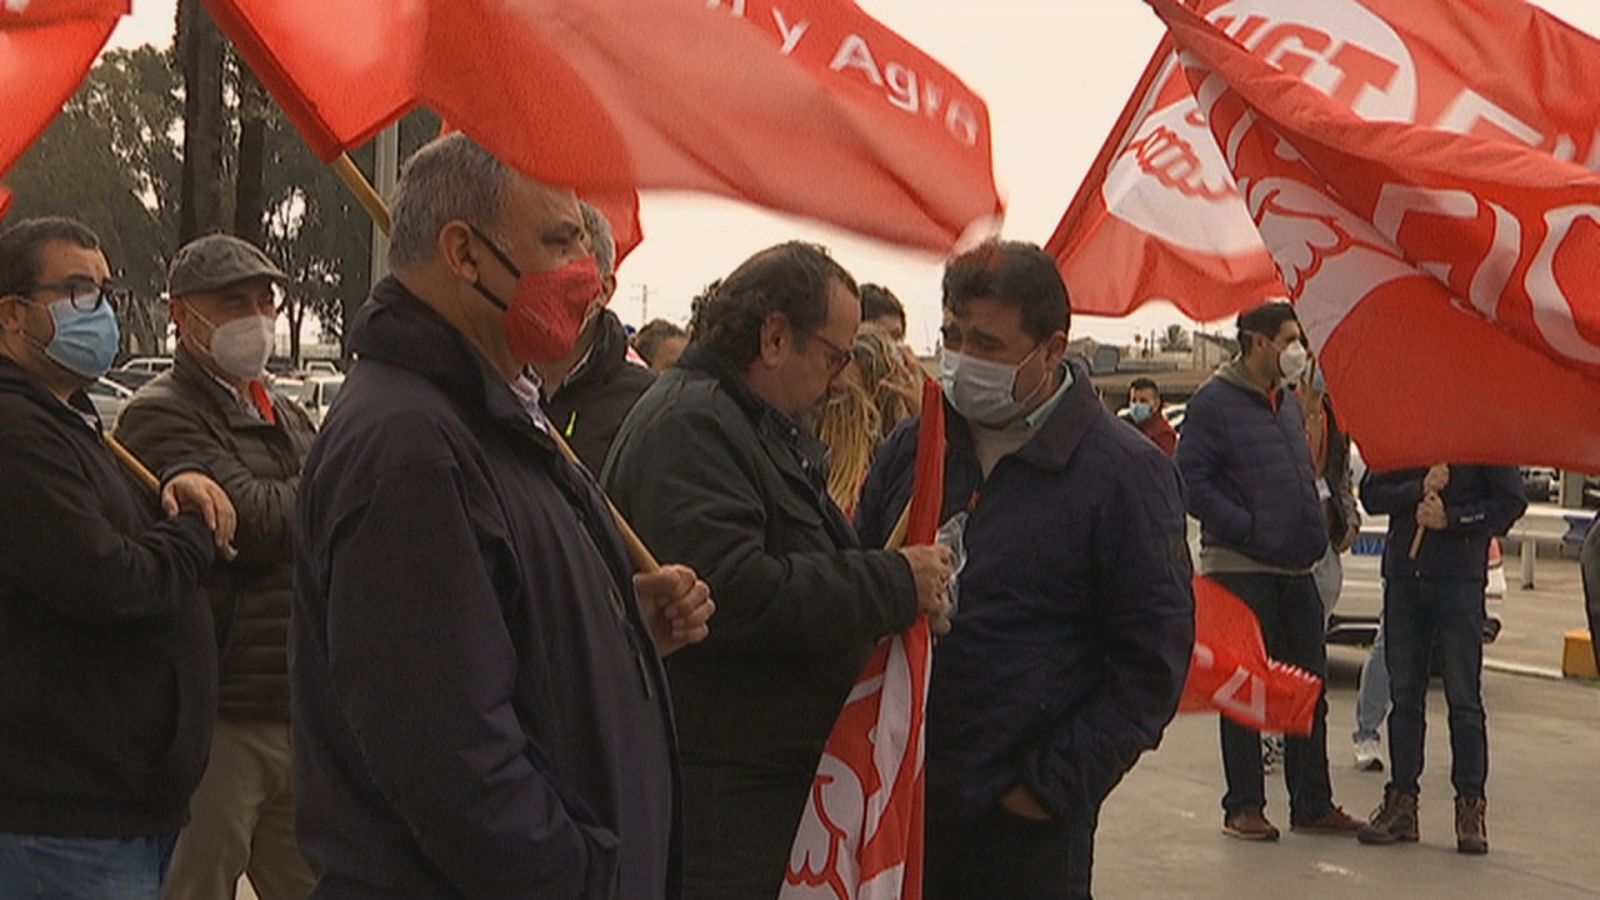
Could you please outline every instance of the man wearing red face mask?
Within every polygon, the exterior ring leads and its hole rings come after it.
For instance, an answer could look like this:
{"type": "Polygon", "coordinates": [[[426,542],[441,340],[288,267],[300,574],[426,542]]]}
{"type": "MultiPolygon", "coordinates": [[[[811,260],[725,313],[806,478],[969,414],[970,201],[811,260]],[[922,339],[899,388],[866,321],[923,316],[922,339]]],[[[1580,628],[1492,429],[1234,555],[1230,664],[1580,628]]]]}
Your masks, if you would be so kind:
{"type": "Polygon", "coordinates": [[[429,143],[410,160],[394,195],[393,276],[379,283],[353,326],[356,363],[305,467],[296,519],[296,603],[292,620],[296,806],[300,848],[319,879],[314,898],[385,896],[665,898],[678,895],[677,776],[674,729],[659,655],[704,638],[711,607],[707,588],[685,567],[636,576],[590,475],[557,453],[531,365],[568,355],[600,285],[575,195],[521,178],[461,134],[429,143]]]}

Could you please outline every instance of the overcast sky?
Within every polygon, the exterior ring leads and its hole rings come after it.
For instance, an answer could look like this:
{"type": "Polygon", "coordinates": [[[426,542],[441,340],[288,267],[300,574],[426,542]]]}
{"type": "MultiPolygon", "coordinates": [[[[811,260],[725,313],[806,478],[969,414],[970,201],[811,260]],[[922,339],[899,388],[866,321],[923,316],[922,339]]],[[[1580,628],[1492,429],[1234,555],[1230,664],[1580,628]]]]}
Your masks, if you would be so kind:
{"type": "MultiPolygon", "coordinates": [[[[861,7],[945,64],[987,100],[991,114],[996,173],[1009,207],[1004,236],[1042,243],[1049,237],[1110,129],[1160,37],[1161,28],[1153,13],[1139,0],[860,0],[861,7]]],[[[839,231],[715,198],[647,194],[642,205],[646,240],[619,271],[620,288],[613,306],[626,322],[640,323],[644,285],[649,287],[649,316],[686,322],[690,299],[705,283],[724,274],[757,249],[797,237],[827,244],[859,280],[886,283],[909,305],[909,339],[922,350],[931,350],[938,326],[940,259],[845,235],[839,231]]],[[[176,0],[133,0],[133,11],[113,36],[113,45],[168,44],[172,37],[176,0]]],[[[1075,317],[1073,334],[1116,343],[1184,319],[1171,306],[1150,306],[1126,319],[1075,317]]],[[[1600,34],[1600,0],[1540,0],[1539,4],[1591,34],[1600,34]]]]}

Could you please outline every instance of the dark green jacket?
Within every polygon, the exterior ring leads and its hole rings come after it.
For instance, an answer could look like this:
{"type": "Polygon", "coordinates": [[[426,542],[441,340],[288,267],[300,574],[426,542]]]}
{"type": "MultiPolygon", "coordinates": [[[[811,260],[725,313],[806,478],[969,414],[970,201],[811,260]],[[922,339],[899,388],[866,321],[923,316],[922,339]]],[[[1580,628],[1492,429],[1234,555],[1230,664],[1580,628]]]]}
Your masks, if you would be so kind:
{"type": "Polygon", "coordinates": [[[916,615],[915,588],[909,566],[898,553],[860,549],[853,529],[826,494],[820,447],[747,389],[731,362],[693,347],[677,367],[664,374],[635,406],[613,448],[603,479],[607,491],[660,560],[690,565],[710,587],[718,608],[705,643],[678,651],[666,660],[678,720],[684,780],[686,898],[776,897],[821,751],[851,687],[879,637],[905,629],[916,615]]]}
{"type": "Polygon", "coordinates": [[[209,471],[228,494],[239,514],[234,545],[240,555],[230,563],[219,563],[207,581],[205,593],[215,616],[220,654],[219,714],[225,718],[288,722],[289,707],[287,656],[288,617],[292,601],[291,525],[300,473],[315,431],[303,409],[281,394],[273,397],[276,425],[252,415],[181,346],[172,369],[142,388],[120,415],[115,435],[146,464],[156,471],[183,460],[209,471]]]}

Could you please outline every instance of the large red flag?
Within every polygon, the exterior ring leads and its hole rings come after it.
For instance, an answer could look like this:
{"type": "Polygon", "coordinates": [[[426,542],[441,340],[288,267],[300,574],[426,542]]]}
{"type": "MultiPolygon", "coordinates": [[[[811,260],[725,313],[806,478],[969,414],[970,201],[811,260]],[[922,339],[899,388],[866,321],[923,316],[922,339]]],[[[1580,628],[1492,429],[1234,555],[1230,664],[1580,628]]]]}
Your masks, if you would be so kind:
{"type": "MultiPolygon", "coordinates": [[[[1189,4],[1257,56],[1316,87],[1338,104],[1370,120],[1407,122],[1523,144],[1600,169],[1600,105],[1592,101],[1593,86],[1600,77],[1600,42],[1520,0],[1193,0],[1189,4]]],[[[1217,319],[1284,292],[1169,41],[1164,40],[1049,244],[1073,293],[1075,311],[1119,316],[1150,300],[1168,299],[1199,320],[1217,319]]]]}
{"type": "Polygon", "coordinates": [[[1149,0],[1185,52],[1186,72],[1257,226],[1281,271],[1352,434],[1375,469],[1420,465],[1441,461],[1511,464],[1538,462],[1589,471],[1600,470],[1600,415],[1573,415],[1573,410],[1600,410],[1600,175],[1527,146],[1394,122],[1369,122],[1292,75],[1251,55],[1197,14],[1171,0],[1149,0]]]}
{"type": "Polygon", "coordinates": [[[461,0],[449,3],[422,0],[206,0],[207,7],[324,160],[364,141],[415,105],[425,103],[511,165],[544,181],[585,190],[682,189],[715,193],[811,217],[900,244],[946,252],[968,226],[1001,211],[993,178],[987,108],[977,95],[937,62],[845,0],[461,0]]]}
{"type": "Polygon", "coordinates": [[[1315,708],[1322,691],[1322,680],[1309,672],[1268,658],[1257,618],[1246,604],[1211,578],[1197,575],[1194,580],[1196,635],[1193,658],[1180,703],[1180,713],[1217,712],[1251,728],[1275,733],[1310,735],[1315,708]]]}
{"type": "MultiPolygon", "coordinates": [[[[9,170],[51,122],[82,81],[122,15],[128,12],[128,0],[8,0],[0,5],[0,123],[0,176],[9,170]]],[[[11,201],[8,193],[0,187],[0,217],[11,201]]]]}
{"type": "MultiPolygon", "coordinates": [[[[813,783],[811,795],[795,839],[779,900],[920,900],[922,893],[925,760],[925,715],[932,649],[926,615],[905,632],[882,640],[856,682],[829,737],[813,783]]],[[[943,503],[945,440],[943,398],[937,382],[925,380],[906,544],[928,545],[935,542],[943,503]]]]}

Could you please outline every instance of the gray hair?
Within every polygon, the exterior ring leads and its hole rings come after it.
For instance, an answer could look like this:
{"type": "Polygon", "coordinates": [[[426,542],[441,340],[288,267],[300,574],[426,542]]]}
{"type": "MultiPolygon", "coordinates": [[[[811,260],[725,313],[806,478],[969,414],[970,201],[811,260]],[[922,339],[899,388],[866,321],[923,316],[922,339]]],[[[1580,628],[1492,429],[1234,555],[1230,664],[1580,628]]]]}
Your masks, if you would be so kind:
{"type": "Polygon", "coordinates": [[[389,252],[391,264],[398,267],[423,263],[435,257],[439,232],[449,222],[460,219],[490,233],[498,226],[506,197],[516,173],[464,134],[454,133],[436,139],[420,148],[407,162],[399,178],[392,201],[392,229],[389,252]]]}
{"type": "Polygon", "coordinates": [[[591,238],[592,247],[601,278],[614,275],[617,250],[612,227],[603,213],[597,208],[586,202],[580,202],[584,225],[591,238]]]}

